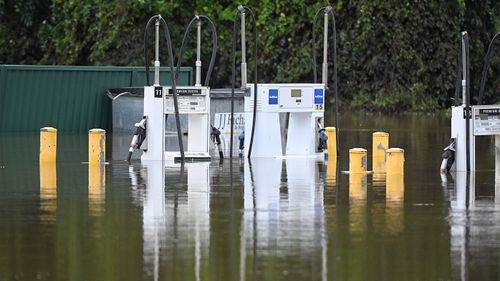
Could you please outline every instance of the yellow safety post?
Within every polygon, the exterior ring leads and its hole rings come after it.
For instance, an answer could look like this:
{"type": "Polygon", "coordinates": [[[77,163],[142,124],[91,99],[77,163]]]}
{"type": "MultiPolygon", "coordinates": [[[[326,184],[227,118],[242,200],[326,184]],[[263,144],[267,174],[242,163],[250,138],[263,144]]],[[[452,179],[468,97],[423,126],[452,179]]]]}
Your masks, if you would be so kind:
{"type": "Polygon", "coordinates": [[[325,130],[325,134],[326,134],[328,138],[327,142],[328,158],[329,159],[335,159],[336,161],[337,155],[337,151],[336,132],[336,128],[334,127],[326,127],[325,130]]]}
{"type": "Polygon", "coordinates": [[[89,141],[88,154],[89,164],[105,164],[105,147],[106,131],[102,129],[90,129],[88,137],[89,141]]]}
{"type": "Polygon", "coordinates": [[[367,150],[362,148],[354,148],[349,150],[349,173],[366,173],[367,169],[367,150]]]}
{"type": "Polygon", "coordinates": [[[327,163],[327,169],[326,182],[327,186],[335,186],[336,184],[337,163],[337,159],[329,157],[327,163]]]}
{"type": "Polygon", "coordinates": [[[41,162],[39,163],[40,183],[40,208],[44,214],[50,215],[48,219],[51,220],[50,216],[55,215],[57,192],[57,177],[56,162],[50,161],[41,162]]]}
{"type": "Polygon", "coordinates": [[[40,145],[39,162],[56,162],[57,142],[57,129],[52,127],[45,127],[40,129],[40,145]]]}
{"type": "Polygon", "coordinates": [[[385,132],[376,132],[372,134],[372,151],[373,155],[372,160],[372,168],[374,174],[386,174],[386,151],[389,147],[389,134],[385,132]]]}
{"type": "Polygon", "coordinates": [[[404,175],[404,150],[400,148],[391,148],[386,151],[387,162],[386,160],[386,169],[387,179],[388,177],[393,175],[398,174],[404,175]]]}
{"type": "Polygon", "coordinates": [[[97,214],[102,213],[105,200],[105,165],[98,163],[89,163],[88,174],[88,191],[89,209],[93,214],[97,214]]]}
{"type": "Polygon", "coordinates": [[[392,148],[387,150],[387,166],[386,189],[386,202],[397,201],[403,201],[404,197],[404,150],[399,148],[392,148]]]}

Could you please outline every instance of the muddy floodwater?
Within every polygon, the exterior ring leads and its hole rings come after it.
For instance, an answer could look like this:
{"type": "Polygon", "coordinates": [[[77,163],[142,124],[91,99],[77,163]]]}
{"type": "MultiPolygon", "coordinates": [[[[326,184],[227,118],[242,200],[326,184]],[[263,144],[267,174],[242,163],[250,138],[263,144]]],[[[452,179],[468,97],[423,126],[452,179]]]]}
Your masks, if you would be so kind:
{"type": "Polygon", "coordinates": [[[124,161],[131,136],[126,134],[108,134],[107,151],[108,165],[102,170],[92,171],[87,162],[87,134],[60,134],[58,140],[58,160],[56,165],[38,165],[38,134],[0,134],[0,280],[242,280],[500,280],[500,187],[495,183],[494,140],[490,137],[478,137],[476,143],[477,172],[471,175],[459,174],[441,177],[439,173],[442,149],[449,144],[450,122],[446,116],[408,115],[395,116],[343,114],[339,134],[339,163],[337,168],[326,162],[303,159],[255,159],[251,163],[237,158],[220,163],[217,156],[209,163],[187,163],[183,170],[178,165],[162,166],[133,160],[130,166],[124,161]],[[340,172],[348,169],[348,148],[360,147],[368,149],[368,167],[371,171],[371,136],[376,130],[390,133],[390,146],[405,149],[405,175],[390,189],[384,179],[371,175],[355,179],[340,172]]]}

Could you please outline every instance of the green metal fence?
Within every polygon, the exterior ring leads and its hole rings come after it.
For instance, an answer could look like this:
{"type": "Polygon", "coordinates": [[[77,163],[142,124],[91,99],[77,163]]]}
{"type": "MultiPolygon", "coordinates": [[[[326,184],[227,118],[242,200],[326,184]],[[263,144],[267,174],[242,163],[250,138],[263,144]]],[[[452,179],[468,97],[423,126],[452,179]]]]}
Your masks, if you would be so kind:
{"type": "MultiPolygon", "coordinates": [[[[145,86],[145,67],[54,66],[10,65],[0,65],[0,132],[37,132],[41,127],[50,126],[55,127],[60,131],[83,132],[93,128],[111,129],[111,102],[105,94],[105,90],[109,88],[140,86],[145,86]]],[[[182,67],[178,81],[178,85],[191,85],[192,79],[192,68],[182,67]]],[[[160,82],[164,85],[170,85],[171,80],[168,68],[164,67],[161,73],[160,82]]]]}

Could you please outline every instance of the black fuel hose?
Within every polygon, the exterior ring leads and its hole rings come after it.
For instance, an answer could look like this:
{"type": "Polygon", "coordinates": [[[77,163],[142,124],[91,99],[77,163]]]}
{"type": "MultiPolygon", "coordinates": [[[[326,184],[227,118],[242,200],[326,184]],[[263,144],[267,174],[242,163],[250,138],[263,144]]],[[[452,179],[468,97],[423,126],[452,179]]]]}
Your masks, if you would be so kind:
{"type": "Polygon", "coordinates": [[[494,44],[498,37],[500,37],[500,31],[499,33],[495,34],[489,45],[487,52],[484,59],[484,63],[481,82],[480,87],[478,100],[478,104],[482,104],[483,97],[484,95],[485,85],[487,81],[487,74],[489,67],[492,51],[494,50],[495,46],[494,44]]]}
{"type": "Polygon", "coordinates": [[[231,129],[230,134],[230,157],[232,160],[233,154],[233,144],[234,122],[234,99],[236,67],[236,29],[238,14],[244,12],[245,10],[248,11],[252,19],[253,25],[254,54],[254,97],[254,104],[253,113],[252,128],[248,153],[247,157],[250,158],[252,150],[255,129],[257,108],[257,98],[258,68],[258,59],[257,36],[257,29],[255,16],[252,10],[245,6],[239,5],[238,10],[235,15],[233,26],[232,39],[232,59],[231,100],[231,116],[230,125],[231,129]]]}
{"type": "Polygon", "coordinates": [[[181,157],[181,162],[184,163],[185,162],[185,158],[181,132],[179,114],[176,82],[175,75],[174,58],[172,48],[172,44],[168,26],[165,20],[159,15],[155,15],[149,19],[145,29],[144,44],[144,53],[145,59],[146,77],[147,85],[150,86],[149,72],[148,53],[148,46],[147,42],[149,31],[150,26],[154,20],[159,21],[163,25],[165,38],[167,45],[170,69],[172,88],[174,105],[174,109],[176,121],[177,131],[179,146],[181,157]]]}
{"type": "Polygon", "coordinates": [[[208,17],[203,15],[199,15],[194,17],[189,23],[184,34],[184,35],[179,55],[177,63],[176,76],[176,80],[180,73],[180,69],[182,61],[183,56],[185,51],[185,46],[187,42],[188,36],[193,24],[198,21],[204,19],[208,21],[212,32],[212,52],[210,61],[205,80],[204,86],[208,86],[216,59],[217,49],[217,34],[215,26],[211,19],[208,17]]]}
{"type": "MultiPolygon", "coordinates": [[[[316,44],[316,40],[315,29],[317,20],[321,12],[327,13],[331,15],[332,20],[333,38],[333,75],[334,80],[333,87],[335,98],[335,123],[336,129],[337,155],[339,155],[339,107],[338,88],[337,65],[337,40],[335,15],[334,14],[331,6],[327,6],[319,9],[315,15],[313,22],[312,35],[312,41],[313,63],[313,67],[314,83],[317,83],[317,79],[316,44]]],[[[325,87],[329,87],[326,84],[325,87]]]]}

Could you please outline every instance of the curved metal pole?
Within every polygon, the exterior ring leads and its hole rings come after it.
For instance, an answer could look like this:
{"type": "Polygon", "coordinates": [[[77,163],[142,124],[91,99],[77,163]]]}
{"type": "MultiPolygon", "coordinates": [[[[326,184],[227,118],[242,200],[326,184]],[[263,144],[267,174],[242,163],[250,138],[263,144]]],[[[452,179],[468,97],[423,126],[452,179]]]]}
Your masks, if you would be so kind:
{"type": "Polygon", "coordinates": [[[184,54],[185,50],[185,45],[187,41],[189,33],[192,27],[195,22],[199,22],[203,19],[207,20],[211,28],[212,32],[212,52],[210,61],[206,76],[205,77],[204,86],[208,86],[211,79],[211,76],[215,62],[216,58],[218,42],[217,41],[217,34],[215,26],[213,22],[209,17],[202,15],[198,15],[193,18],[188,25],[184,34],[182,43],[177,63],[176,74],[176,78],[177,80],[180,73],[180,69],[182,62],[182,58],[184,54]]]}

